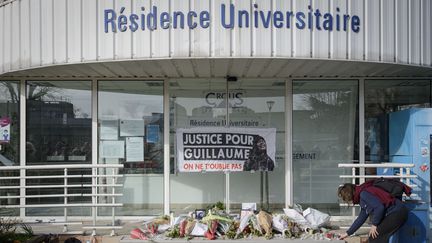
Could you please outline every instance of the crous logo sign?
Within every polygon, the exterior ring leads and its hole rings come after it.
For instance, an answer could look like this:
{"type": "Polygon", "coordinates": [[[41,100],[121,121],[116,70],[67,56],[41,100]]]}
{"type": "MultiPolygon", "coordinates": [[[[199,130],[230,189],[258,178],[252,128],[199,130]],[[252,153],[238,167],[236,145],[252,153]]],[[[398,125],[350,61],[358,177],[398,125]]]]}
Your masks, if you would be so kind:
{"type": "MultiPolygon", "coordinates": [[[[219,105],[225,101],[226,92],[216,92],[218,91],[212,92],[213,91],[206,93],[205,96],[206,103],[212,107],[219,107],[219,105]]],[[[231,106],[234,107],[240,106],[244,102],[243,97],[243,92],[241,91],[234,91],[236,92],[232,92],[228,93],[228,99],[231,106]]]]}

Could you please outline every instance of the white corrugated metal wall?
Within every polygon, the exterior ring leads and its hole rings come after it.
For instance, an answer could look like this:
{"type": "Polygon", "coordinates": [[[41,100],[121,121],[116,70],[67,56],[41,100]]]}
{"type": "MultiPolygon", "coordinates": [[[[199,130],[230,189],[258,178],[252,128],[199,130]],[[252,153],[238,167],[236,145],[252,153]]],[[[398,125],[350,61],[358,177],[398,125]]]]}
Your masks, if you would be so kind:
{"type": "MultiPolygon", "coordinates": [[[[431,29],[431,19],[432,5],[429,0],[279,0],[191,0],[187,1],[165,0],[112,0],[17,0],[0,7],[0,74],[23,69],[60,64],[118,60],[171,58],[272,57],[354,60],[418,65],[428,67],[432,66],[431,29]],[[260,10],[302,11],[307,13],[309,5],[314,9],[335,14],[338,6],[341,14],[347,13],[360,16],[360,33],[340,31],[324,31],[290,28],[243,28],[225,29],[220,26],[220,7],[222,3],[228,4],[233,3],[237,9],[253,10],[253,3],[258,4],[260,10]],[[159,11],[194,11],[208,10],[211,15],[211,27],[206,29],[158,29],[154,31],[144,30],[109,33],[104,33],[104,9],[113,9],[118,13],[121,7],[125,7],[124,14],[140,13],[142,6],[149,10],[151,5],[156,5],[159,11]]],[[[201,61],[202,67],[195,68],[206,73],[210,66],[201,61]]]]}

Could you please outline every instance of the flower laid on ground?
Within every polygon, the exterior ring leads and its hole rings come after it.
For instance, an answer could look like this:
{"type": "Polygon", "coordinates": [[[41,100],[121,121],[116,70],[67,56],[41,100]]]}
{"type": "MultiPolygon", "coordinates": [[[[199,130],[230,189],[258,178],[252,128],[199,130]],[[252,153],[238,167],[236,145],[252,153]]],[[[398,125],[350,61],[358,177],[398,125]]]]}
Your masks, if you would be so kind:
{"type": "Polygon", "coordinates": [[[155,238],[165,237],[165,239],[174,238],[180,238],[191,239],[194,237],[201,237],[209,240],[220,239],[236,239],[262,237],[266,239],[270,239],[274,237],[291,239],[298,238],[304,239],[308,238],[333,240],[338,238],[334,234],[330,233],[328,229],[324,228],[311,227],[306,220],[299,220],[302,222],[296,222],[299,218],[293,218],[286,214],[289,210],[282,214],[274,214],[264,211],[255,212],[251,211],[242,212],[241,217],[230,215],[225,212],[223,204],[217,204],[207,209],[206,215],[202,218],[197,218],[192,212],[188,215],[181,215],[177,217],[169,216],[158,217],[147,223],[146,221],[144,229],[140,229],[142,234],[134,229],[131,233],[131,237],[152,239],[155,238]]]}

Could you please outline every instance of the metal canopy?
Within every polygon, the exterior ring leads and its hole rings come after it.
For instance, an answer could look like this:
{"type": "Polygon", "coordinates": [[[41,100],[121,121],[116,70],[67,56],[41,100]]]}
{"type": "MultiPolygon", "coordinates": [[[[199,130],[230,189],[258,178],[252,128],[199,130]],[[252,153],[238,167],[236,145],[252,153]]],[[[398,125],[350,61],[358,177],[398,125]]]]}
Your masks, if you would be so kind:
{"type": "Polygon", "coordinates": [[[240,78],[315,78],[390,77],[432,77],[432,68],[407,65],[350,61],[324,60],[272,58],[211,58],[195,59],[189,58],[187,59],[132,60],[121,60],[106,62],[71,64],[54,64],[49,67],[36,68],[6,73],[0,76],[1,79],[14,78],[129,78],[222,78],[228,76],[236,76],[240,78]]]}

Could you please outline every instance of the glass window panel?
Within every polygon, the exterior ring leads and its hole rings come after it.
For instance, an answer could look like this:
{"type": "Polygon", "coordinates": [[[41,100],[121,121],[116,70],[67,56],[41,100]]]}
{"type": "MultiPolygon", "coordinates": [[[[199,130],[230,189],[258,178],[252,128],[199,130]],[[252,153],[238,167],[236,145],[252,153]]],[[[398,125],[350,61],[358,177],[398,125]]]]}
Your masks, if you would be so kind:
{"type": "Polygon", "coordinates": [[[171,197],[171,203],[170,208],[175,214],[182,213],[186,213],[194,209],[204,208],[219,201],[223,202],[225,198],[225,177],[223,172],[178,172],[178,167],[176,159],[175,140],[175,131],[179,128],[208,127],[223,127],[226,120],[226,106],[225,99],[223,95],[226,90],[226,81],[217,79],[205,80],[192,79],[190,80],[174,80],[170,82],[170,132],[172,167],[171,165],[173,175],[170,176],[171,197]]]}
{"type": "MultiPolygon", "coordinates": [[[[428,80],[365,80],[365,160],[372,162],[387,162],[390,160],[389,155],[389,114],[393,112],[399,111],[411,108],[426,108],[431,107],[431,82],[428,80]]],[[[376,172],[370,170],[366,173],[375,174],[376,172]]]]}
{"type": "MultiPolygon", "coordinates": [[[[20,135],[19,131],[20,127],[19,95],[19,82],[15,81],[0,81],[0,158],[0,166],[14,166],[19,165],[19,139],[20,135]]],[[[0,171],[0,186],[19,186],[19,179],[9,179],[7,178],[20,176],[18,171],[0,171]]],[[[0,196],[19,196],[19,189],[0,189],[0,196]]],[[[11,216],[19,215],[19,209],[0,209],[0,215],[11,216]]],[[[0,199],[0,205],[14,205],[19,204],[19,198],[11,198],[7,199],[0,199]]]]}
{"type": "MultiPolygon", "coordinates": [[[[26,165],[40,164],[44,165],[55,164],[74,164],[91,163],[92,154],[91,143],[91,81],[28,81],[26,87],[26,165]]],[[[63,170],[36,170],[28,171],[27,175],[41,175],[52,176],[48,179],[27,179],[27,185],[63,185],[65,181],[54,178],[58,175],[61,179],[64,174],[63,170]]],[[[63,214],[63,208],[52,207],[48,208],[26,208],[26,214],[30,216],[43,215],[55,216],[63,214]]],[[[26,204],[63,204],[65,199],[57,197],[27,198],[26,204]]],[[[64,194],[64,189],[38,189],[30,188],[26,190],[26,194],[34,195],[64,194]]],[[[72,208],[67,210],[69,215],[89,215],[90,210],[81,208],[72,208]]],[[[84,193],[89,189],[84,188],[75,191],[79,191],[84,193]]],[[[91,198],[82,198],[83,201],[91,202],[91,198]]],[[[81,170],[75,173],[82,174],[89,173],[81,170]]],[[[70,184],[78,183],[68,178],[70,184]]],[[[76,199],[69,198],[70,203],[76,199]]],[[[72,188],[67,191],[71,193],[72,188]]]]}
{"type": "Polygon", "coordinates": [[[5,166],[19,165],[19,126],[20,128],[19,119],[19,83],[11,81],[0,81],[0,121],[1,125],[0,130],[0,154],[2,155],[0,158],[0,165],[5,166]]]}
{"type": "MultiPolygon", "coordinates": [[[[119,172],[124,174],[122,191],[123,195],[121,201],[125,206],[116,209],[116,215],[134,216],[139,215],[160,215],[163,210],[163,172],[164,168],[163,153],[163,81],[98,81],[98,115],[99,137],[99,164],[122,163],[125,167],[119,172]]],[[[111,209],[98,211],[102,215],[111,215],[111,209]]],[[[112,200],[109,198],[103,198],[99,200],[112,200]]],[[[111,173],[108,169],[105,173],[111,173]]]]}
{"type": "Polygon", "coordinates": [[[293,161],[294,191],[294,202],[301,204],[304,208],[310,206],[328,213],[332,215],[347,214],[349,211],[339,207],[336,191],[339,185],[344,182],[338,175],[350,173],[338,168],[338,163],[344,162],[349,163],[358,160],[358,82],[353,80],[301,80],[293,82],[293,161]]]}
{"type": "Polygon", "coordinates": [[[28,81],[26,89],[27,94],[26,119],[27,123],[26,132],[26,140],[27,146],[26,157],[27,165],[36,164],[65,163],[91,163],[91,81],[28,81]]]}
{"type": "MultiPolygon", "coordinates": [[[[42,188],[30,188],[26,190],[26,195],[32,196],[42,195],[42,197],[32,197],[26,199],[26,204],[29,205],[52,204],[64,204],[64,197],[58,195],[64,194],[64,188],[42,188]]],[[[43,186],[50,185],[63,186],[65,182],[63,177],[64,173],[64,169],[46,169],[42,170],[27,170],[26,175],[30,177],[35,176],[43,176],[47,178],[43,179],[26,179],[26,186],[43,186]]],[[[78,185],[81,187],[75,188],[67,188],[67,194],[91,194],[92,192],[91,183],[91,178],[83,177],[87,175],[91,175],[91,169],[68,169],[68,175],[72,176],[75,175],[79,175],[79,178],[68,178],[67,185],[78,185]]],[[[28,215],[35,216],[62,216],[64,213],[64,207],[48,207],[46,208],[27,208],[26,211],[28,215]]],[[[87,216],[91,215],[91,208],[85,207],[72,207],[67,210],[67,216],[87,216]]],[[[91,203],[91,197],[87,196],[80,196],[82,195],[73,197],[71,196],[67,198],[69,204],[80,203],[91,203]]]]}
{"type": "MultiPolygon", "coordinates": [[[[250,171],[234,172],[230,173],[230,193],[231,209],[237,211],[241,209],[241,203],[248,202],[256,202],[258,207],[262,207],[271,211],[281,210],[285,205],[285,118],[285,82],[276,80],[239,80],[235,82],[229,82],[229,123],[231,127],[246,128],[276,128],[276,137],[275,144],[276,148],[275,167],[272,171],[264,171],[258,172],[250,171]]],[[[270,140],[267,144],[271,144],[270,140]]]]}

